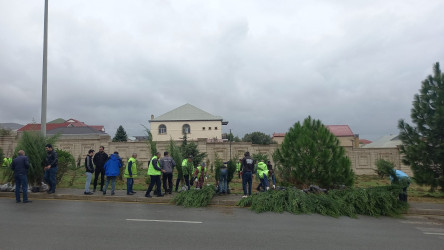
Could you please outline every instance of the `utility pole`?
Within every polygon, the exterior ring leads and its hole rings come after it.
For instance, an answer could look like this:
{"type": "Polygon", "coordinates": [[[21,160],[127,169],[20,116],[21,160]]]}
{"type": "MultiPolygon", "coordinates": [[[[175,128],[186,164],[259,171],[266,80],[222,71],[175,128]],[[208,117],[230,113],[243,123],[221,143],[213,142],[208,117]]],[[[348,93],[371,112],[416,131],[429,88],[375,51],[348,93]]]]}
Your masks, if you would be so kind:
{"type": "Polygon", "coordinates": [[[231,130],[230,128],[230,161],[232,158],[232,152],[231,148],[232,140],[231,135],[232,137],[231,130]]]}
{"type": "Polygon", "coordinates": [[[47,99],[47,48],[48,26],[48,0],[45,0],[44,22],[44,40],[43,57],[42,90],[42,96],[41,117],[41,133],[45,138],[46,136],[46,121],[47,99]]]}

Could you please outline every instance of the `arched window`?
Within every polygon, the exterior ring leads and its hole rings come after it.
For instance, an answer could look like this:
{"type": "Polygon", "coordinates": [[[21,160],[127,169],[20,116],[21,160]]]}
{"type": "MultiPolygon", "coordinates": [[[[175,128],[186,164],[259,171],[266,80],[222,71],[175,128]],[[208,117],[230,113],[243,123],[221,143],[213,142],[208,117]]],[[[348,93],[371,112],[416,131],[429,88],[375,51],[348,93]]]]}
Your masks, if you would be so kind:
{"type": "Polygon", "coordinates": [[[183,134],[189,134],[190,132],[190,125],[188,124],[184,124],[182,128],[183,134]]]}
{"type": "Polygon", "coordinates": [[[162,125],[159,125],[159,134],[166,134],[167,130],[166,126],[164,124],[160,124],[162,125]]]}

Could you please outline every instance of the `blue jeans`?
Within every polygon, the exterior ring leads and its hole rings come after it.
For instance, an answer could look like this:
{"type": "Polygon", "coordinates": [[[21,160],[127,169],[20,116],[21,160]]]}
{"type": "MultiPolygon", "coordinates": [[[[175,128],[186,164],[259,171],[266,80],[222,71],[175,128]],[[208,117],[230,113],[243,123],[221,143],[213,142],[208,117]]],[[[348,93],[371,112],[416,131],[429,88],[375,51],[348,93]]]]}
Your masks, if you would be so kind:
{"type": "Polygon", "coordinates": [[[127,194],[129,194],[133,192],[133,187],[134,179],[132,178],[127,178],[127,194]]]}
{"type": "Polygon", "coordinates": [[[88,172],[86,172],[86,176],[85,191],[86,193],[90,192],[90,182],[91,184],[92,173],[88,172]]]}
{"type": "Polygon", "coordinates": [[[44,174],[44,178],[45,182],[49,185],[49,191],[55,192],[56,186],[56,181],[57,167],[51,167],[50,169],[46,170],[44,174]]]}
{"type": "Polygon", "coordinates": [[[227,168],[221,168],[220,170],[219,187],[219,191],[220,193],[224,192],[227,193],[227,182],[228,172],[227,168]]]}
{"type": "Polygon", "coordinates": [[[23,201],[27,201],[28,200],[27,193],[28,187],[27,176],[25,175],[16,175],[18,176],[14,176],[16,186],[15,190],[16,200],[18,202],[20,202],[20,187],[22,187],[23,197],[23,201]]]}
{"type": "Polygon", "coordinates": [[[265,192],[266,190],[266,189],[269,185],[267,177],[264,173],[263,176],[263,178],[260,178],[260,182],[262,187],[265,192]]]}
{"type": "Polygon", "coordinates": [[[275,184],[275,175],[273,172],[272,177],[272,182],[274,186],[275,184]]]}
{"type": "Polygon", "coordinates": [[[103,192],[106,192],[108,186],[111,179],[112,185],[112,192],[113,194],[115,190],[116,180],[117,176],[107,176],[106,178],[106,182],[105,186],[103,190],[103,192]]]}
{"type": "Polygon", "coordinates": [[[247,190],[246,186],[248,182],[249,187],[248,188],[248,195],[251,195],[252,185],[252,173],[250,172],[244,172],[242,176],[242,183],[244,194],[245,195],[247,195],[247,190]]]}

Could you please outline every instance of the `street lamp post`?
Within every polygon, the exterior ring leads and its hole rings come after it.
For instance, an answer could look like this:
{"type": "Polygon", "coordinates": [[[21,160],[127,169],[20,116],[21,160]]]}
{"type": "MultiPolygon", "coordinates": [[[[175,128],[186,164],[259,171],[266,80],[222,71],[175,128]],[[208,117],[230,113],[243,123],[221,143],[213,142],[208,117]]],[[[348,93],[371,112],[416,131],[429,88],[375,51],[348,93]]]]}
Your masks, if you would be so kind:
{"type": "Polygon", "coordinates": [[[42,83],[42,96],[41,117],[41,132],[44,138],[45,136],[46,138],[46,120],[47,98],[47,48],[48,26],[48,0],[45,0],[44,22],[44,39],[43,58],[43,62],[42,83]]]}

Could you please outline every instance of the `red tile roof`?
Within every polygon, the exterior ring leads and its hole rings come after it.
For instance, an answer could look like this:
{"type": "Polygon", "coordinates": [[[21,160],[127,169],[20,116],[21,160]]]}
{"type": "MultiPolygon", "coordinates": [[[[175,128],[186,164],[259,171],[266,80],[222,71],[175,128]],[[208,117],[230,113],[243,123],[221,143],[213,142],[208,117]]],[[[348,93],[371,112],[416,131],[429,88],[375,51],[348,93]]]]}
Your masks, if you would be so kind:
{"type": "MultiPolygon", "coordinates": [[[[354,136],[353,132],[352,131],[348,125],[326,125],[326,126],[332,134],[338,137],[349,136],[354,136]]],[[[273,133],[273,137],[285,137],[286,133],[273,133]]]]}
{"type": "MultiPolygon", "coordinates": [[[[83,122],[74,119],[70,119],[62,123],[47,123],[46,126],[46,130],[49,131],[57,128],[68,127],[87,127],[88,125],[83,122]]],[[[41,124],[28,124],[17,130],[20,132],[23,131],[40,131],[41,129],[41,124]]],[[[104,132],[104,126],[102,125],[94,125],[92,126],[88,126],[100,131],[104,132]]]]}
{"type": "Polygon", "coordinates": [[[273,133],[273,137],[285,137],[286,133],[273,133]]]}
{"type": "Polygon", "coordinates": [[[338,137],[353,136],[354,136],[353,132],[352,131],[348,125],[326,125],[326,126],[330,131],[333,134],[338,137]]]}
{"type": "Polygon", "coordinates": [[[365,139],[360,139],[359,142],[361,144],[368,144],[372,143],[372,141],[365,139]]]}

